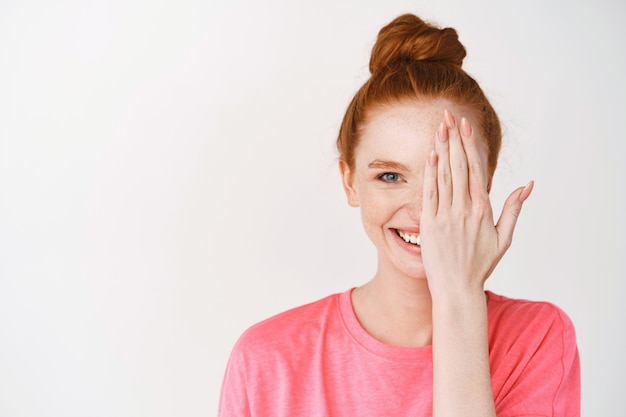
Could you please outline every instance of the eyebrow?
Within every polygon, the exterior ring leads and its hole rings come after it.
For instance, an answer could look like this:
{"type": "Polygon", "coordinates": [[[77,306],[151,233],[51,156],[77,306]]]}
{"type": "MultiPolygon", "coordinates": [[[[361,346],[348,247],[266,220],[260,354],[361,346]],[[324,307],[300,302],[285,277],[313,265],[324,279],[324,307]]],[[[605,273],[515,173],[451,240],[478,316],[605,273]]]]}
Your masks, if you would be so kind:
{"type": "Polygon", "coordinates": [[[394,161],[386,160],[375,159],[368,164],[368,168],[375,169],[389,169],[405,171],[409,171],[409,168],[405,164],[398,162],[394,161]]]}

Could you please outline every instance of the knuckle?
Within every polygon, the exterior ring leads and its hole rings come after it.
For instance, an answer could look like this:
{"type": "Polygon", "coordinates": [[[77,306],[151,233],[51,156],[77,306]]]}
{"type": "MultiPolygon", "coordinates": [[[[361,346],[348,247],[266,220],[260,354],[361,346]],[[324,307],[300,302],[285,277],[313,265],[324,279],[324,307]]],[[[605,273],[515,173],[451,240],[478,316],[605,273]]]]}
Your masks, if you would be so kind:
{"type": "Polygon", "coordinates": [[[474,212],[481,218],[490,213],[490,205],[488,201],[487,201],[483,198],[478,198],[473,201],[474,205],[474,212]]]}
{"type": "Polygon", "coordinates": [[[511,215],[516,219],[518,218],[521,212],[521,207],[512,207],[510,210],[511,215]]]}
{"type": "Polygon", "coordinates": [[[455,170],[461,172],[467,172],[467,165],[465,161],[463,160],[459,160],[455,162],[454,167],[455,170]]]}
{"type": "Polygon", "coordinates": [[[451,178],[450,173],[446,170],[442,170],[441,175],[441,180],[445,185],[450,184],[451,180],[451,178]]]}
{"type": "Polygon", "coordinates": [[[481,175],[482,173],[482,165],[481,163],[477,161],[473,161],[469,166],[470,173],[474,175],[481,175]]]}

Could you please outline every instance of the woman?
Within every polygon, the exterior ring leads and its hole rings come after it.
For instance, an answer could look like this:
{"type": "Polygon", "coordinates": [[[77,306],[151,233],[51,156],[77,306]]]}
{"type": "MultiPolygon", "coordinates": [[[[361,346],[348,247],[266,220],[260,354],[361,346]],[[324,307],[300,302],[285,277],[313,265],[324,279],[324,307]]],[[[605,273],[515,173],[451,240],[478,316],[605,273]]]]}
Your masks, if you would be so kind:
{"type": "Polygon", "coordinates": [[[579,362],[573,326],[567,316],[552,304],[510,299],[484,290],[484,283],[511,243],[514,227],[523,204],[532,191],[533,182],[510,193],[496,224],[488,196],[500,149],[501,131],[497,116],[478,84],[460,68],[466,53],[453,28],[437,29],[413,15],[402,15],[382,28],[371,54],[369,80],[358,90],[344,117],[337,141],[341,177],[349,205],[360,207],[363,225],[378,252],[378,268],[373,278],[363,286],[287,311],[253,326],[242,335],[231,354],[222,390],[219,416],[579,416],[579,362]]]}

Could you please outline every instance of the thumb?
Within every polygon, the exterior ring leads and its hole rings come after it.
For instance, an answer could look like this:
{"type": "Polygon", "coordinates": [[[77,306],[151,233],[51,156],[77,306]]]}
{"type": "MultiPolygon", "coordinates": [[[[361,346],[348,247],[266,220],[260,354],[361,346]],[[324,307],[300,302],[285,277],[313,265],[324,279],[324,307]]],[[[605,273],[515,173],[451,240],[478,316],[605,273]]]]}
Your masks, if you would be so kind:
{"type": "Polygon", "coordinates": [[[498,236],[499,245],[502,249],[506,249],[511,245],[513,232],[524,202],[530,195],[534,186],[534,181],[530,181],[525,187],[521,187],[512,192],[506,200],[501,214],[496,225],[498,236]]]}

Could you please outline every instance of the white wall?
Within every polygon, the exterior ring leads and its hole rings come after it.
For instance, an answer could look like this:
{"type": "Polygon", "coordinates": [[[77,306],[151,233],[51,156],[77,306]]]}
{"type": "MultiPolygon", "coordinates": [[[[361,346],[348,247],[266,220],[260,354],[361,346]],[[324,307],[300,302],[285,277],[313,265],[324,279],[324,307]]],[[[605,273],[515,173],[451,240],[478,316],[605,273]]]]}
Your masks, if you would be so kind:
{"type": "Polygon", "coordinates": [[[533,178],[537,185],[519,220],[514,244],[488,284],[505,295],[554,301],[569,313],[577,328],[583,368],[583,415],[626,416],[621,378],[626,372],[624,256],[624,150],[626,6],[616,0],[499,2],[495,1],[295,1],[93,0],[81,1],[3,0],[0,4],[0,416],[215,416],[222,374],[233,342],[247,326],[279,311],[365,282],[373,274],[373,249],[361,229],[357,211],[346,206],[336,170],[333,143],[344,108],[367,74],[368,55],[379,27],[406,11],[457,29],[469,52],[465,67],[480,81],[504,121],[506,142],[492,195],[498,210],[505,194],[533,178]]]}

